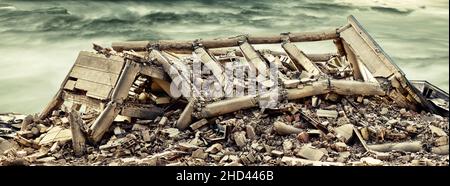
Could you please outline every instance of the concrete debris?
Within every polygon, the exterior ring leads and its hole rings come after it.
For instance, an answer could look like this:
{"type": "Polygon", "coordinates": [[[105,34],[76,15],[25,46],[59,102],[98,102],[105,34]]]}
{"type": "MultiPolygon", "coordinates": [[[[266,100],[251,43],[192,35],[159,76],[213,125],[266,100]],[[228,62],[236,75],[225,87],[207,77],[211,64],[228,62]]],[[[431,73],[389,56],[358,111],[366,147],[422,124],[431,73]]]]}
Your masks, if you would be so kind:
{"type": "Polygon", "coordinates": [[[324,152],[318,149],[312,147],[308,145],[305,145],[298,151],[297,156],[310,160],[314,161],[318,161],[321,160],[324,155],[324,152]]]}
{"type": "Polygon", "coordinates": [[[318,109],[316,114],[317,114],[318,117],[322,117],[337,118],[338,116],[338,112],[334,110],[326,110],[318,109]]]}
{"type": "Polygon", "coordinates": [[[112,49],[94,45],[95,52],[82,51],[54,97],[38,115],[25,115],[10,113],[0,114],[0,165],[9,165],[13,162],[29,165],[99,165],[118,166],[127,165],[188,166],[207,165],[216,166],[291,165],[343,166],[360,165],[378,166],[385,165],[431,165],[448,166],[448,133],[449,129],[448,94],[424,81],[409,81],[402,72],[363,29],[355,18],[350,15],[347,26],[323,32],[294,33],[254,37],[250,35],[222,39],[198,39],[190,41],[167,40],[113,43],[112,49]],[[292,43],[334,39],[338,52],[331,54],[306,54],[292,43]],[[254,83],[268,89],[276,84],[277,92],[260,91],[250,94],[247,86],[254,83]],[[255,50],[256,44],[278,44],[281,51],[255,50]],[[277,71],[278,83],[268,81],[271,63],[279,64],[277,71]],[[243,69],[243,77],[227,74],[225,68],[230,65],[235,69],[243,69]],[[209,69],[197,75],[191,72],[195,64],[209,69]],[[237,93],[240,87],[249,95],[229,96],[228,92],[237,93]],[[258,78],[254,79],[246,68],[258,74],[258,78]],[[181,82],[174,86],[173,82],[181,82]]]}

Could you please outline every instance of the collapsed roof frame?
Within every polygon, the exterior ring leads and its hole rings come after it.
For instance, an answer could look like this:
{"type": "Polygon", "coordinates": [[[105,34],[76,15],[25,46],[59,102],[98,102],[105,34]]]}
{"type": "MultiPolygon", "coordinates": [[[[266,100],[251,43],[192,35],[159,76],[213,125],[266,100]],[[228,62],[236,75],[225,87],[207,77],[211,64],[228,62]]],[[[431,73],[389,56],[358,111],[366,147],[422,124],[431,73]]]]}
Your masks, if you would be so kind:
{"type": "MultiPolygon", "coordinates": [[[[52,100],[39,115],[40,119],[46,118],[52,111],[61,106],[66,98],[84,103],[90,102],[94,105],[100,105],[102,112],[91,127],[89,132],[90,138],[93,142],[99,142],[117,115],[127,113],[131,115],[137,112],[145,112],[136,107],[128,108],[132,110],[127,112],[123,105],[128,92],[136,77],[140,74],[144,74],[156,79],[167,80],[167,73],[170,77],[168,68],[172,68],[170,63],[161,52],[168,51],[179,53],[197,53],[201,55],[204,62],[210,60],[213,64],[216,59],[207,54],[216,52],[220,54],[220,50],[212,51],[216,48],[233,47],[239,47],[242,55],[260,71],[263,66],[257,66],[262,62],[258,58],[258,54],[251,45],[260,44],[280,44],[297,67],[315,74],[320,74],[320,70],[315,67],[308,57],[326,58],[334,55],[317,56],[305,54],[295,46],[292,42],[303,42],[333,40],[337,50],[337,55],[344,56],[351,65],[355,81],[351,82],[330,79],[314,82],[312,86],[287,90],[287,99],[295,99],[334,92],[344,95],[387,95],[401,106],[416,110],[423,109],[433,113],[439,113],[436,109],[406,78],[404,74],[365,30],[353,16],[349,16],[347,25],[340,28],[317,32],[291,33],[283,33],[278,35],[262,36],[247,35],[221,39],[183,41],[169,40],[120,42],[111,44],[114,50],[120,52],[125,51],[146,52],[164,68],[162,69],[147,64],[142,56],[126,53],[122,58],[91,56],[105,61],[104,66],[114,62],[117,67],[112,71],[115,75],[101,95],[89,94],[89,90],[98,91],[93,88],[79,94],[69,91],[81,83],[76,84],[72,82],[84,77],[73,75],[74,69],[78,68],[82,62],[81,57],[90,55],[81,53],[68,76],[64,80],[59,90],[52,100]]],[[[219,101],[206,105],[202,112],[204,117],[210,117],[256,106],[256,96],[245,96],[219,101]],[[233,102],[232,107],[222,108],[223,105],[229,105],[233,102]]],[[[194,100],[188,100],[189,102],[177,122],[178,128],[183,129],[191,122],[194,100]]],[[[94,77],[91,81],[98,81],[98,77],[94,77]]],[[[154,113],[162,113],[155,108],[154,113]]],[[[93,64],[84,64],[91,67],[93,64]]]]}

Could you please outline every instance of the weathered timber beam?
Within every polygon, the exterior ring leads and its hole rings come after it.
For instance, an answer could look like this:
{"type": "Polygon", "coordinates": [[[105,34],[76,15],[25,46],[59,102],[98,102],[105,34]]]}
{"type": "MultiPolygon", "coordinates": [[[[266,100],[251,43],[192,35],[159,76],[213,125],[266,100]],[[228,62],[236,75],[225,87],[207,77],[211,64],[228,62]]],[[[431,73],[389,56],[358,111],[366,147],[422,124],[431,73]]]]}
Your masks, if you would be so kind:
{"type": "Polygon", "coordinates": [[[286,52],[294,63],[298,69],[303,69],[315,76],[317,76],[322,73],[321,72],[319,68],[313,63],[307,57],[304,53],[295,46],[295,44],[288,42],[282,44],[282,47],[286,52]]]}
{"type": "Polygon", "coordinates": [[[250,44],[272,44],[281,43],[283,39],[288,39],[292,42],[307,42],[311,41],[332,40],[338,38],[339,36],[336,29],[331,29],[329,30],[314,32],[290,33],[285,34],[262,36],[255,36],[251,35],[243,36],[232,37],[219,39],[193,40],[187,40],[183,41],[177,40],[170,40],[148,41],[139,41],[117,42],[112,43],[112,47],[115,51],[132,50],[137,51],[148,50],[152,46],[158,46],[160,50],[175,50],[180,51],[187,50],[194,51],[193,43],[198,43],[207,48],[211,48],[232,47],[238,46],[240,41],[247,39],[250,44]]]}
{"type": "MultiPolygon", "coordinates": [[[[385,95],[385,92],[380,88],[378,84],[354,81],[336,80],[323,80],[312,83],[311,85],[305,85],[303,88],[287,89],[287,99],[291,100],[330,93],[332,92],[341,95],[381,95],[379,96],[385,95]]],[[[208,104],[202,109],[202,117],[212,117],[234,112],[243,109],[251,108],[257,106],[260,100],[264,100],[271,95],[267,94],[261,95],[251,95],[239,97],[223,100],[208,104]]]]}

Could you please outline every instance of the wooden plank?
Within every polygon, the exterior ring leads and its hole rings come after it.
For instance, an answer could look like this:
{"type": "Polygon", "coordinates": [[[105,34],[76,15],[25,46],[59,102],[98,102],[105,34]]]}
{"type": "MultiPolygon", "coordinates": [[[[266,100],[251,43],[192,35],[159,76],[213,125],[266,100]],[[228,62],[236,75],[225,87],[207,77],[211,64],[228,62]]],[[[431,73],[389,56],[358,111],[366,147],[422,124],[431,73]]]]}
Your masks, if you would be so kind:
{"type": "Polygon", "coordinates": [[[288,42],[283,44],[282,43],[282,47],[286,52],[294,63],[298,70],[299,69],[303,69],[315,76],[318,76],[321,72],[319,68],[307,58],[305,54],[295,46],[295,44],[288,42]]]}
{"type": "Polygon", "coordinates": [[[93,97],[91,98],[96,98],[102,100],[104,100],[108,98],[110,93],[112,89],[112,86],[110,86],[93,82],[81,79],[78,79],[76,83],[75,88],[82,90],[86,90],[87,91],[86,96],[93,97]]]}
{"type": "Polygon", "coordinates": [[[112,56],[108,58],[101,54],[97,54],[85,51],[81,51],[75,63],[76,66],[80,66],[82,67],[94,69],[98,71],[108,72],[118,74],[120,74],[122,68],[124,64],[124,59],[120,57],[116,56],[112,56]]]}
{"type": "Polygon", "coordinates": [[[75,66],[70,73],[69,76],[79,79],[87,80],[89,81],[107,85],[114,86],[118,80],[119,74],[116,74],[105,72],[100,71],[79,66],[75,66]]]}

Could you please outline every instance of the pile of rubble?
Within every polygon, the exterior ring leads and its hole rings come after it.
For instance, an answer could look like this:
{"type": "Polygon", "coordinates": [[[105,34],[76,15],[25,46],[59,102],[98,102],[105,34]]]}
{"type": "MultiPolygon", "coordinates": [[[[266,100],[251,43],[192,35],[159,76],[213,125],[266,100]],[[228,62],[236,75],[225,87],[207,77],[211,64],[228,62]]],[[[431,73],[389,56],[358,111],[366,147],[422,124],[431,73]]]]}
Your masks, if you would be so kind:
{"type": "Polygon", "coordinates": [[[349,25],[323,32],[289,33],[265,37],[248,35],[222,39],[185,41],[152,41],[113,43],[112,49],[94,45],[95,52],[81,52],[58,92],[41,113],[34,115],[0,114],[0,165],[165,165],[169,166],[196,165],[317,165],[330,166],[353,165],[448,165],[448,94],[428,84],[413,84],[378,46],[354,18],[350,16],[349,25]],[[338,53],[324,54],[306,54],[293,43],[297,42],[333,40],[338,53]],[[252,45],[281,43],[282,52],[271,50],[256,50],[252,45]]]}
{"type": "MultiPolygon", "coordinates": [[[[179,108],[153,120],[115,121],[107,136],[99,146],[86,144],[86,155],[79,157],[75,155],[71,141],[70,123],[67,112],[61,110],[55,111],[49,119],[43,121],[37,120],[33,117],[10,114],[1,116],[2,133],[0,148],[2,155],[0,161],[4,165],[18,164],[69,165],[444,165],[448,166],[448,118],[433,114],[416,112],[393,106],[390,102],[380,97],[373,97],[360,100],[354,97],[349,97],[336,101],[324,100],[314,108],[310,101],[285,103],[281,109],[269,110],[249,109],[207,120],[201,120],[191,124],[189,130],[180,131],[176,126],[176,121],[181,112],[179,108]],[[30,123],[24,130],[20,130],[22,123],[30,123]],[[327,133],[314,127],[319,124],[327,133]]],[[[87,114],[81,117],[84,123],[92,122],[93,115],[87,114]]]]}

